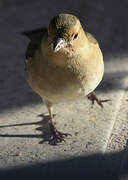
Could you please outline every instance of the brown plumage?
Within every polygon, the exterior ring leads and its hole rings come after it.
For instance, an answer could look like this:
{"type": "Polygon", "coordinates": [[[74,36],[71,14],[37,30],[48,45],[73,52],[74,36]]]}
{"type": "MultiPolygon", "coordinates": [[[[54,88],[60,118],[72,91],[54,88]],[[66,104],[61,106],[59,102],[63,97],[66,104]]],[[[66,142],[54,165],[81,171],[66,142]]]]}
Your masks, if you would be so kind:
{"type": "Polygon", "coordinates": [[[29,37],[31,40],[26,53],[26,59],[25,63],[26,65],[27,79],[29,84],[34,91],[39,94],[44,101],[47,107],[49,112],[51,125],[51,129],[53,134],[53,140],[59,141],[63,140],[63,135],[67,135],[56,130],[53,124],[52,110],[52,106],[57,103],[85,96],[89,94],[89,99],[93,101],[96,100],[101,107],[103,102],[107,101],[99,101],[94,94],[93,91],[97,86],[100,82],[103,76],[104,72],[104,66],[102,53],[100,49],[97,41],[91,34],[84,31],[81,25],[79,20],[76,16],[68,14],[59,14],[51,20],[48,29],[42,29],[38,35],[35,34],[35,38],[29,37]]]}

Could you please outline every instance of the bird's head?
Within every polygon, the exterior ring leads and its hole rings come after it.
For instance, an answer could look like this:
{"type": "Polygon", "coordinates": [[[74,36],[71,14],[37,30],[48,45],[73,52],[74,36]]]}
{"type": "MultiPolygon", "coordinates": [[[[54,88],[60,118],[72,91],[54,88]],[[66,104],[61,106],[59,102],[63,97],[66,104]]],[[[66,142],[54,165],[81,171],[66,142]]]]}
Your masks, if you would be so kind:
{"type": "Polygon", "coordinates": [[[60,14],[56,16],[51,20],[51,21],[48,28],[48,36],[50,40],[52,45],[52,49],[54,52],[58,52],[60,50],[64,48],[72,47],[74,46],[78,47],[82,46],[84,39],[85,34],[79,20],[76,16],[69,14],[60,14]]]}

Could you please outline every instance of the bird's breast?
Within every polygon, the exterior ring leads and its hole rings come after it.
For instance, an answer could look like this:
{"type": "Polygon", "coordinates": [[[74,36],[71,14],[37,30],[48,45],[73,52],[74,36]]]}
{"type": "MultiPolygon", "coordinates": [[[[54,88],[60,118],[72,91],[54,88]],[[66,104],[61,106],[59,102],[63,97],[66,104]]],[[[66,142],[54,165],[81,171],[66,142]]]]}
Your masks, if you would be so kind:
{"type": "MultiPolygon", "coordinates": [[[[33,66],[31,66],[29,73],[29,78],[28,80],[30,85],[33,89],[35,91],[42,97],[50,101],[51,102],[56,103],[68,100],[71,100],[80,97],[85,96],[94,90],[97,86],[101,80],[103,75],[103,61],[102,57],[96,58],[92,61],[92,59],[88,60],[84,59],[79,56],[74,57],[70,58],[68,56],[67,61],[65,65],[60,64],[52,63],[52,59],[50,64],[42,59],[38,60],[39,61],[36,60],[33,66]]],[[[64,59],[60,59],[54,58],[58,61],[62,61],[64,59]]]]}

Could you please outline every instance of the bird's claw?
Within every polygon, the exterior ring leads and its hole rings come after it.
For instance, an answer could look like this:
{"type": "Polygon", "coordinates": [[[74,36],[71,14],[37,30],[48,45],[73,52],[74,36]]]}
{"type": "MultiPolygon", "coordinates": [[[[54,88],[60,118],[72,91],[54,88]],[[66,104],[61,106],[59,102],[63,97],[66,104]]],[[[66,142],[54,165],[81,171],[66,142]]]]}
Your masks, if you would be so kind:
{"type": "Polygon", "coordinates": [[[55,129],[56,128],[52,126],[51,129],[52,135],[51,142],[55,144],[59,143],[66,140],[63,138],[66,137],[69,135],[71,136],[71,134],[65,133],[63,133],[55,129]]]}
{"type": "MultiPolygon", "coordinates": [[[[110,101],[111,100],[105,99],[107,100],[101,100],[97,99],[99,100],[95,100],[100,107],[103,108],[103,104],[102,103],[110,101]]],[[[93,102],[93,104],[94,104],[94,103],[93,102]]]]}
{"type": "Polygon", "coordinates": [[[104,100],[99,100],[94,93],[90,93],[88,96],[88,98],[92,103],[93,106],[95,101],[96,101],[98,105],[102,108],[103,108],[103,103],[105,102],[112,101],[108,99],[104,100]]]}

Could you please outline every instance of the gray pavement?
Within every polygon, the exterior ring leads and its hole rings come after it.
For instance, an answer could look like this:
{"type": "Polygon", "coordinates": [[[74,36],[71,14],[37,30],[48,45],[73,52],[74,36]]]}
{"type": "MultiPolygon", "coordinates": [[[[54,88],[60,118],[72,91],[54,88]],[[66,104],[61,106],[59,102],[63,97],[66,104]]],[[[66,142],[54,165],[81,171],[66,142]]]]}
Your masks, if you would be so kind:
{"type": "Polygon", "coordinates": [[[1,59],[0,64],[0,145],[0,178],[3,179],[43,179],[72,178],[77,179],[83,177],[90,180],[109,179],[127,178],[128,173],[127,156],[127,109],[128,105],[126,100],[128,96],[127,90],[128,78],[127,54],[128,26],[126,19],[128,15],[127,10],[128,3],[125,1],[114,0],[110,2],[106,1],[55,1],[38,1],[30,0],[26,1],[22,0],[5,1],[0,1],[0,23],[1,27],[0,42],[0,55],[1,59]],[[51,17],[60,12],[74,13],[82,20],[84,27],[95,35],[99,42],[104,54],[105,66],[105,74],[102,82],[96,90],[98,97],[105,99],[113,100],[105,104],[103,111],[96,103],[92,109],[90,102],[86,99],[81,99],[71,102],[65,102],[54,107],[55,121],[57,128],[73,135],[66,138],[66,142],[63,142],[55,146],[50,143],[49,119],[47,110],[41,100],[39,96],[32,91],[25,80],[24,73],[24,53],[29,40],[21,36],[19,32],[39,28],[47,25],[51,17]]]}
{"type": "Polygon", "coordinates": [[[106,151],[107,153],[111,153],[116,151],[117,152],[122,152],[121,156],[117,156],[116,160],[117,161],[113,162],[118,173],[119,179],[120,180],[127,180],[128,178],[127,174],[128,166],[128,146],[127,142],[128,138],[128,109],[127,105],[128,101],[128,94],[127,90],[126,90],[123,97],[122,96],[121,105],[119,111],[118,110],[116,121],[113,130],[109,139],[108,145],[106,151]]]}

